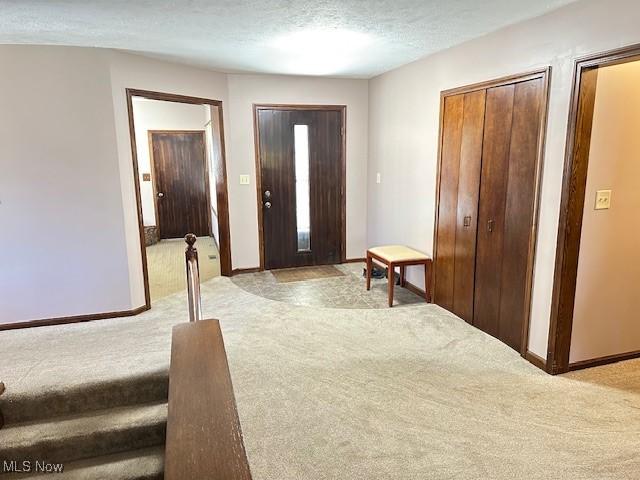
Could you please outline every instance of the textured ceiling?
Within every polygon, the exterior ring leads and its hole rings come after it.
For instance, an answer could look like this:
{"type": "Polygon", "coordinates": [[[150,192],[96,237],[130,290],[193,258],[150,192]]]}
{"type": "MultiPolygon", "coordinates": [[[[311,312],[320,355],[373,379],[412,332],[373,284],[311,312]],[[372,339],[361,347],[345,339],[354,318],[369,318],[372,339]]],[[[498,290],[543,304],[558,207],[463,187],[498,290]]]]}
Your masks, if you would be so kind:
{"type": "Polygon", "coordinates": [[[368,78],[424,56],[496,30],[504,26],[537,16],[568,3],[573,0],[288,0],[0,0],[0,43],[52,44],[116,48],[225,71],[323,75],[368,78]]]}

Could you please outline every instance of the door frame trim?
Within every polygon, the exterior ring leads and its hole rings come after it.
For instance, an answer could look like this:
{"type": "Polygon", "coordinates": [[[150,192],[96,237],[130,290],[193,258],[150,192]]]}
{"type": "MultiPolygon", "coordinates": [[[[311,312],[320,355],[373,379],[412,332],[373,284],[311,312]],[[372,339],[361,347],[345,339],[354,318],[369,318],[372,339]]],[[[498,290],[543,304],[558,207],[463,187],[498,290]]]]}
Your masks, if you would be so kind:
{"type": "Polygon", "coordinates": [[[258,231],[259,237],[259,271],[264,271],[265,267],[264,236],[262,202],[262,176],[260,158],[260,140],[258,122],[258,111],[263,110],[319,111],[337,111],[341,113],[342,119],[341,164],[341,263],[346,263],[346,257],[346,140],[347,128],[346,105],[325,105],[303,104],[269,104],[253,103],[253,110],[254,136],[256,183],[256,196],[258,231]]]}
{"type": "Polygon", "coordinates": [[[433,254],[434,267],[432,271],[431,291],[432,299],[435,292],[437,247],[441,176],[442,150],[444,119],[444,103],[446,98],[451,96],[470,93],[480,90],[523,82],[540,78],[543,82],[543,88],[542,103],[540,111],[540,131],[538,137],[538,144],[536,164],[536,174],[534,192],[534,207],[527,261],[527,277],[525,300],[527,307],[521,338],[520,356],[531,360],[527,357],[532,297],[532,291],[534,280],[534,272],[537,244],[541,190],[542,179],[544,168],[544,160],[547,124],[551,70],[551,66],[519,74],[509,75],[491,80],[453,88],[441,91],[440,95],[439,132],[437,158],[436,193],[434,219],[433,254]]]}
{"type": "Polygon", "coordinates": [[[125,88],[126,97],[133,172],[140,242],[145,294],[145,305],[147,309],[151,308],[151,303],[144,231],[137,150],[133,108],[133,97],[142,97],[148,99],[199,105],[217,106],[220,125],[220,145],[221,153],[220,164],[216,170],[222,172],[222,176],[216,182],[219,233],[220,243],[219,247],[221,274],[225,276],[230,276],[232,271],[231,258],[229,211],[224,124],[223,104],[221,100],[210,99],[155,91],[125,88]]]}
{"type": "MultiPolygon", "coordinates": [[[[556,255],[548,342],[547,361],[548,372],[554,374],[564,373],[571,370],[610,363],[630,358],[630,355],[614,355],[570,364],[569,359],[577,276],[577,271],[585,197],[586,181],[589,158],[589,147],[591,136],[592,108],[587,108],[591,112],[586,112],[591,118],[584,116],[585,112],[579,109],[583,73],[592,69],[640,60],[640,43],[578,58],[574,61],[574,68],[570,107],[568,117],[559,222],[556,249],[556,255]],[[578,135],[585,136],[589,143],[575,142],[578,135]]],[[[595,85],[593,91],[585,101],[595,102],[595,85]]]]}
{"type": "Polygon", "coordinates": [[[152,186],[154,197],[154,204],[156,224],[158,231],[158,236],[161,237],[162,228],[160,224],[160,219],[158,213],[158,208],[159,204],[157,195],[156,174],[157,169],[155,165],[155,158],[153,148],[153,134],[201,134],[204,148],[203,154],[205,175],[205,191],[208,207],[207,212],[207,229],[210,234],[212,230],[211,201],[209,175],[209,156],[206,150],[206,130],[148,130],[148,137],[151,172],[152,186]]]}

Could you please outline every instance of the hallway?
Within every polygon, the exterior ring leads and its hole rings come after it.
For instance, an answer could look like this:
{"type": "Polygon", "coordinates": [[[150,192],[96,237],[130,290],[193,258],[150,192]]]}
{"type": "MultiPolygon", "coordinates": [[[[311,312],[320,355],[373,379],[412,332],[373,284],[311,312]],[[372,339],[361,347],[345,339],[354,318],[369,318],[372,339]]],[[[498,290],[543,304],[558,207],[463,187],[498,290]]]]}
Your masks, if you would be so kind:
{"type": "MultiPolygon", "coordinates": [[[[150,293],[152,302],[178,292],[186,291],[186,282],[184,258],[185,244],[184,239],[167,239],[146,247],[150,293]]],[[[200,279],[204,282],[220,275],[220,267],[219,254],[212,237],[199,237],[196,243],[196,247],[198,251],[200,279]]]]}

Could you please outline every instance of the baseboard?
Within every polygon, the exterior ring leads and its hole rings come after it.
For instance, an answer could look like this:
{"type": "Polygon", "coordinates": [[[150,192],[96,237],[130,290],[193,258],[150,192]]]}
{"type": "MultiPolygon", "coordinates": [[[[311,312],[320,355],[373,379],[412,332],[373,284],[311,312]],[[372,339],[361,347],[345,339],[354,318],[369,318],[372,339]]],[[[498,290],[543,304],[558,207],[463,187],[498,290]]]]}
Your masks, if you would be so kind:
{"type": "Polygon", "coordinates": [[[592,367],[600,366],[615,363],[622,361],[640,358],[640,351],[633,351],[625,353],[606,356],[593,359],[570,363],[568,367],[568,371],[574,371],[592,367]]]}
{"type": "Polygon", "coordinates": [[[424,297],[426,291],[422,289],[413,284],[408,281],[405,280],[405,284],[404,287],[408,290],[417,295],[424,297]]]}
{"type": "Polygon", "coordinates": [[[230,276],[234,276],[239,274],[252,273],[260,272],[262,270],[258,267],[252,267],[254,268],[249,268],[233,269],[230,276]]]}
{"type": "Polygon", "coordinates": [[[366,258],[353,258],[349,259],[345,259],[342,263],[364,263],[366,262],[366,258]]]}
{"type": "MultiPolygon", "coordinates": [[[[418,287],[410,282],[406,280],[405,279],[405,283],[404,288],[419,296],[424,298],[425,296],[425,290],[418,287]]],[[[432,303],[432,295],[430,294],[429,296],[428,303],[432,303]]]]}
{"type": "Polygon", "coordinates": [[[65,324],[84,322],[114,318],[134,316],[150,309],[150,305],[143,305],[143,306],[130,310],[83,315],[45,319],[34,320],[5,324],[0,324],[0,331],[37,327],[58,325],[65,324]]]}
{"type": "Polygon", "coordinates": [[[525,359],[535,366],[542,370],[546,372],[547,371],[546,364],[546,360],[534,353],[528,350],[527,350],[525,355],[524,356],[525,359]]]}

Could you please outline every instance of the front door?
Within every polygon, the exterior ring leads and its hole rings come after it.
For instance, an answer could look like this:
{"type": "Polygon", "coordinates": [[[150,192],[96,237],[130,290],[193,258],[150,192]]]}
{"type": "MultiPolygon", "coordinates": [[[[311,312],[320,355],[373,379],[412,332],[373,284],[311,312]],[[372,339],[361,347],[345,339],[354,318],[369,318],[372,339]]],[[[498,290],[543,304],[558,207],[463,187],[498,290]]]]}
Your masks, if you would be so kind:
{"type": "Polygon", "coordinates": [[[161,131],[149,131],[152,151],[156,201],[156,220],[159,230],[160,239],[183,238],[187,233],[193,233],[198,236],[210,236],[210,208],[206,162],[204,131],[183,132],[161,131]]]}
{"type": "Polygon", "coordinates": [[[263,216],[264,261],[266,269],[339,263],[342,257],[343,217],[343,112],[341,106],[333,110],[292,109],[257,107],[257,121],[259,140],[259,157],[261,173],[261,205],[263,216]]]}

